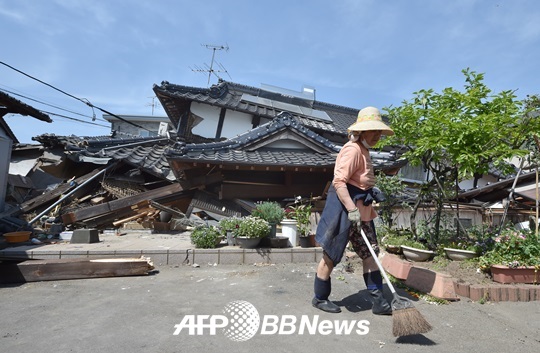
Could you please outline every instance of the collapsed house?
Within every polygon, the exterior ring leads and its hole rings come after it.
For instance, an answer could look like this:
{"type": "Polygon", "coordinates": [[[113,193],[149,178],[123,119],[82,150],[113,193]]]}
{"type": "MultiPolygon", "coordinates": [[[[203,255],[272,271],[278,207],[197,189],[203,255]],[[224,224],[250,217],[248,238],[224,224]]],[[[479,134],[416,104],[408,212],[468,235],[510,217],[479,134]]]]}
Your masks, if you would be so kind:
{"type": "MultiPolygon", "coordinates": [[[[249,214],[257,201],[270,200],[285,204],[299,197],[314,201],[316,212],[322,210],[326,190],[332,178],[335,159],[341,147],[347,140],[347,129],[356,119],[358,109],[317,101],[314,90],[308,89],[298,92],[266,85],[259,88],[221,81],[209,88],[200,88],[164,83],[154,86],[154,91],[168,116],[142,124],[143,119],[125,119],[118,116],[106,116],[114,125],[109,136],[85,137],[44,134],[34,137],[44,150],[30,174],[23,177],[33,181],[46,174],[58,181],[55,187],[28,194],[20,193],[10,195],[15,204],[8,216],[25,216],[31,226],[46,219],[68,227],[117,228],[136,222],[141,227],[159,230],[184,229],[186,223],[172,224],[162,218],[163,214],[173,215],[175,220],[189,217],[194,214],[216,220],[230,216],[243,216],[249,214]]],[[[510,195],[510,181],[497,188],[486,185],[463,192],[459,199],[477,208],[474,212],[485,212],[485,203],[476,199],[496,191],[500,201],[510,195]]],[[[397,149],[386,148],[370,152],[375,169],[391,173],[407,165],[397,149]]],[[[419,173],[407,167],[400,173],[403,180],[410,180],[419,173]]],[[[19,157],[23,152],[15,147],[14,154],[19,157]]],[[[492,176],[492,183],[504,182],[492,176]]],[[[529,181],[529,176],[522,176],[518,180],[529,181]]],[[[408,198],[415,199],[412,191],[408,198]]],[[[422,181],[421,175],[414,180],[422,181]]]]}

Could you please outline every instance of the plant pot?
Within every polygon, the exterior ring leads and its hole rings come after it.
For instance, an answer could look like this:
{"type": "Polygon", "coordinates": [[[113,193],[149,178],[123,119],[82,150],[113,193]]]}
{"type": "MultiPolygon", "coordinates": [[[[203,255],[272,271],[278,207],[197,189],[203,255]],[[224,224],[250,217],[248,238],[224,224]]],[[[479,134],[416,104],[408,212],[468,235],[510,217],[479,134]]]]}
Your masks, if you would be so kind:
{"type": "Polygon", "coordinates": [[[227,245],[232,246],[238,245],[237,242],[236,237],[235,237],[233,232],[231,231],[227,231],[227,245]]]}
{"type": "Polygon", "coordinates": [[[300,244],[300,247],[305,248],[311,248],[316,245],[313,244],[312,237],[308,235],[307,237],[299,237],[298,240],[300,244]]]}
{"type": "Polygon", "coordinates": [[[454,261],[461,261],[474,258],[478,256],[477,252],[472,251],[459,249],[451,248],[444,248],[445,253],[448,258],[454,261]]]}
{"type": "Polygon", "coordinates": [[[270,232],[269,237],[271,238],[275,238],[276,236],[277,229],[277,225],[274,223],[269,223],[270,227],[270,232]]]}
{"type": "Polygon", "coordinates": [[[270,238],[271,247],[274,248],[285,248],[289,246],[289,238],[284,236],[278,236],[270,238]]]}
{"type": "Polygon", "coordinates": [[[240,237],[236,237],[236,239],[241,248],[251,249],[257,247],[261,241],[262,238],[254,238],[240,237]]]}
{"type": "Polygon", "coordinates": [[[392,245],[385,245],[385,248],[388,253],[397,254],[401,254],[403,253],[401,247],[402,246],[392,245]]]}
{"type": "Polygon", "coordinates": [[[419,262],[423,262],[429,260],[432,256],[436,255],[434,251],[419,249],[402,245],[401,247],[403,252],[403,254],[407,260],[412,261],[419,262]]]}
{"type": "Polygon", "coordinates": [[[501,265],[493,265],[490,267],[493,281],[500,283],[506,284],[511,283],[521,283],[538,284],[540,281],[540,269],[536,269],[532,266],[526,267],[524,266],[515,268],[511,268],[507,266],[501,265]]]}
{"type": "Polygon", "coordinates": [[[297,221],[295,220],[289,219],[285,219],[281,221],[282,229],[282,235],[288,238],[289,240],[290,246],[294,247],[298,245],[297,226],[297,221]]]}

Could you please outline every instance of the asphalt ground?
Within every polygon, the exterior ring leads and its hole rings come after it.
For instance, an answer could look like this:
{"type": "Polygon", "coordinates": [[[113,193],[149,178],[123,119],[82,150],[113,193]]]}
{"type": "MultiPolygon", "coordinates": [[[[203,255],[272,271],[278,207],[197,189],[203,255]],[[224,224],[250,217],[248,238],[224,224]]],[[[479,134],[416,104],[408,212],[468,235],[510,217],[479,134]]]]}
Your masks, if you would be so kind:
{"type": "MultiPolygon", "coordinates": [[[[433,330],[425,334],[403,337],[392,337],[392,316],[376,316],[371,313],[369,299],[360,273],[337,272],[333,274],[332,299],[343,308],[340,314],[324,313],[312,307],[311,302],[315,264],[243,265],[222,265],[200,264],[200,266],[158,267],[156,273],[146,276],[40,282],[0,286],[0,352],[219,352],[347,352],[351,351],[434,352],[538,352],[540,345],[540,302],[520,302],[480,303],[463,300],[443,305],[432,304],[422,299],[415,299],[401,289],[398,293],[414,300],[415,307],[433,326],[433,330]],[[242,320],[233,318],[234,313],[253,321],[239,325],[251,336],[240,338],[241,332],[233,328],[242,320]],[[349,333],[336,334],[336,328],[342,325],[353,325],[349,333]],[[243,309],[230,310],[239,301],[245,301],[243,309]],[[258,320],[254,320],[254,310],[259,314],[258,320]],[[212,322],[216,329],[212,335],[212,322]],[[300,334],[302,324],[305,331],[300,334]]],[[[385,295],[392,296],[385,287],[385,295]]]]}

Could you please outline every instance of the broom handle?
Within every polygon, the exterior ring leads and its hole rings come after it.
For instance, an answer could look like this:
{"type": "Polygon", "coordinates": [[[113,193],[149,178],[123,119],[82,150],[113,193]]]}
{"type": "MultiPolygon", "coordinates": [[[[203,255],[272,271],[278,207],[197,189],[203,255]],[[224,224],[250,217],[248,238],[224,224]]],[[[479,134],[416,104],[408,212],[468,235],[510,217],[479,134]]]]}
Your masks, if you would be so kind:
{"type": "Polygon", "coordinates": [[[393,294],[397,294],[385,271],[376,254],[369,241],[362,228],[360,223],[358,223],[358,227],[361,232],[361,234],[372,256],[376,263],[386,282],[389,288],[393,294]]]}

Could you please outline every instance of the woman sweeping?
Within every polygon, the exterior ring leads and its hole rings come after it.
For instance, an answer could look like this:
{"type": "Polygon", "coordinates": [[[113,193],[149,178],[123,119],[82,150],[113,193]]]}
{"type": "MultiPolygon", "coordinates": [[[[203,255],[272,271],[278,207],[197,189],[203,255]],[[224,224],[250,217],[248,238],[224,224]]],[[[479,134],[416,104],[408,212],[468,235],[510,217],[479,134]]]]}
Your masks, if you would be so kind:
{"type": "Polygon", "coordinates": [[[357,121],[348,128],[349,141],[345,144],[337,156],[332,184],[328,191],[327,200],[318,225],[316,235],[316,241],[323,247],[323,257],[318,265],[314,286],[315,295],[312,301],[313,306],[326,312],[337,313],[341,312],[340,307],[328,299],[331,292],[331,273],[335,266],[340,262],[349,240],[355,251],[362,260],[365,284],[371,296],[373,304],[372,310],[374,314],[383,315],[388,315],[392,313],[392,308],[383,295],[383,279],[377,265],[364,241],[358,227],[359,223],[364,232],[378,255],[379,249],[373,219],[378,216],[372,205],[373,200],[379,201],[378,189],[374,189],[375,183],[375,176],[368,148],[375,146],[382,135],[393,135],[394,133],[382,120],[379,110],[373,107],[367,107],[359,111],[357,121]]]}

